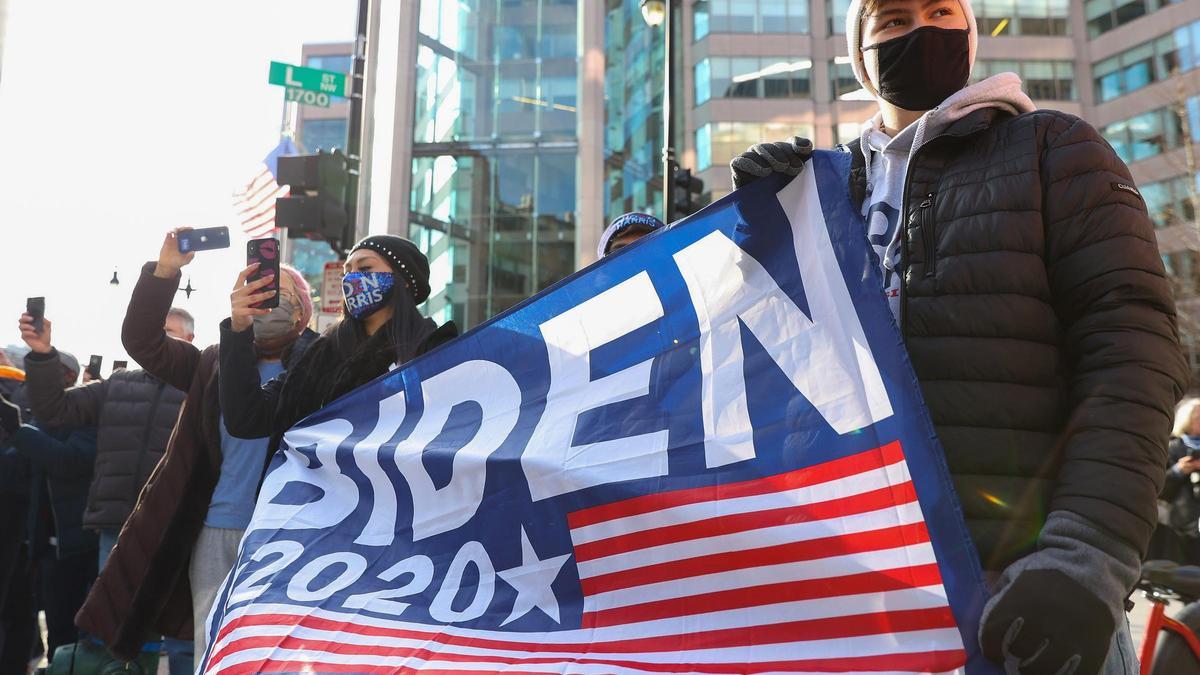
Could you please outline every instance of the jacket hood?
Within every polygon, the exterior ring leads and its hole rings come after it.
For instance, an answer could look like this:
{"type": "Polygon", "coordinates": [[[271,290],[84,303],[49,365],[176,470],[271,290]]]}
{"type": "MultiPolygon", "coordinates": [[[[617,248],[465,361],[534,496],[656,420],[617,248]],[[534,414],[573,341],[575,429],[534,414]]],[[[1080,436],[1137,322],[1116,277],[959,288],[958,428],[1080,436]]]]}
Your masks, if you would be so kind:
{"type": "Polygon", "coordinates": [[[1001,73],[957,91],[937,107],[927,112],[917,121],[899,132],[894,138],[888,136],[883,130],[882,112],[878,113],[863,125],[861,141],[863,153],[867,157],[866,168],[868,186],[871,181],[871,169],[870,152],[902,152],[910,156],[928,139],[934,138],[945,131],[954,123],[981,109],[993,108],[1007,115],[1016,116],[1037,109],[1032,100],[1021,88],[1022,81],[1015,73],[1001,73]]]}

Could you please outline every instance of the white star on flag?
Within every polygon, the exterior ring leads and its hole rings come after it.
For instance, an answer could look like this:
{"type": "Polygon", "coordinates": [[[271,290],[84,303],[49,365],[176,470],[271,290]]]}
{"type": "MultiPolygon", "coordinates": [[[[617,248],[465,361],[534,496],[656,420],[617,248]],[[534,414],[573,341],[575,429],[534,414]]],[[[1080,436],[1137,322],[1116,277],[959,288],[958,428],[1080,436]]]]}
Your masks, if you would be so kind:
{"type": "Polygon", "coordinates": [[[522,525],[521,531],[522,551],[522,565],[496,573],[518,593],[510,616],[500,624],[505,625],[527,614],[536,607],[540,609],[556,622],[560,622],[558,601],[551,587],[565,562],[570,558],[570,554],[560,556],[544,560],[539,559],[522,525]]]}

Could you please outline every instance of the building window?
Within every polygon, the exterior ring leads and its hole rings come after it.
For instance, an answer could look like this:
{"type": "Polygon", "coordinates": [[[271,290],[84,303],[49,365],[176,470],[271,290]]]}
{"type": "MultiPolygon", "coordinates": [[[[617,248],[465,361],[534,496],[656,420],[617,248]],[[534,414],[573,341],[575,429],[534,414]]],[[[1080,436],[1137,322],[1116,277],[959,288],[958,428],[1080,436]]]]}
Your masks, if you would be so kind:
{"type": "Polygon", "coordinates": [[[711,98],[799,98],[811,96],[811,61],[807,59],[796,59],[789,57],[761,57],[743,58],[714,57],[700,61],[695,67],[696,106],[702,104],[711,98]]]}
{"type": "Polygon", "coordinates": [[[1153,41],[1145,43],[1093,64],[1094,85],[1097,103],[1106,102],[1177,74],[1190,71],[1200,62],[1200,20],[1177,29],[1153,41]]]}
{"type": "Polygon", "coordinates": [[[307,152],[315,152],[319,149],[330,151],[335,148],[346,149],[348,120],[343,119],[313,119],[305,120],[301,123],[300,134],[300,143],[307,152]]]}
{"type": "MultiPolygon", "coordinates": [[[[1184,121],[1174,108],[1169,107],[1150,111],[1109,125],[1102,129],[1101,133],[1122,159],[1128,163],[1143,160],[1182,147],[1184,136],[1184,121]]],[[[1200,142],[1200,135],[1197,123],[1200,118],[1200,97],[1194,97],[1186,101],[1186,112],[1193,142],[1200,142]]]]}
{"type": "Polygon", "coordinates": [[[975,5],[977,22],[980,34],[986,36],[1011,36],[1022,35],[1037,36],[1069,34],[1069,0],[984,0],[975,5]]]}
{"type": "Polygon", "coordinates": [[[1087,22],[1089,37],[1093,38],[1113,29],[1137,19],[1147,14],[1180,1],[1181,0],[1085,0],[1085,17],[1087,22]]]}
{"type": "Polygon", "coordinates": [[[1200,290],[1200,254],[1195,251],[1179,251],[1161,255],[1167,275],[1174,287],[1176,297],[1194,297],[1200,290]]]}
{"type": "Polygon", "coordinates": [[[829,76],[831,91],[831,99],[836,100],[873,100],[872,96],[859,84],[853,72],[849,57],[838,57],[834,60],[829,62],[829,76]]]}
{"type": "Polygon", "coordinates": [[[472,327],[574,271],[575,208],[577,147],[576,139],[578,3],[556,0],[421,0],[419,7],[414,103],[413,150],[409,234],[429,257],[432,294],[422,308],[426,315],[472,327]]]}
{"type": "Polygon", "coordinates": [[[695,40],[700,40],[712,33],[783,33],[806,34],[810,32],[808,0],[701,0],[693,6],[693,31],[695,40]]]}
{"type": "Polygon", "coordinates": [[[347,74],[351,72],[352,68],[352,56],[349,54],[341,54],[339,55],[310,55],[305,60],[305,65],[309,67],[329,71],[347,74]]]}
{"type": "Polygon", "coordinates": [[[1021,77],[1024,90],[1032,98],[1036,100],[1063,101],[1077,101],[1074,61],[1017,61],[983,60],[976,63],[972,75],[973,81],[979,81],[1004,72],[1012,72],[1021,77]]]}
{"type": "Polygon", "coordinates": [[[1169,227],[1175,225],[1194,222],[1196,217],[1195,206],[1192,200],[1194,191],[1200,191],[1200,176],[1179,176],[1168,180],[1138,186],[1147,207],[1148,212],[1156,227],[1169,227]]]}
{"type": "Polygon", "coordinates": [[[846,17],[850,0],[826,0],[826,13],[828,21],[828,33],[831,35],[845,35],[846,17]]]}
{"type": "Polygon", "coordinates": [[[757,143],[790,139],[793,135],[812,139],[813,127],[809,124],[727,122],[716,122],[701,126],[696,132],[696,141],[698,170],[702,171],[713,166],[725,166],[736,156],[757,143]]]}

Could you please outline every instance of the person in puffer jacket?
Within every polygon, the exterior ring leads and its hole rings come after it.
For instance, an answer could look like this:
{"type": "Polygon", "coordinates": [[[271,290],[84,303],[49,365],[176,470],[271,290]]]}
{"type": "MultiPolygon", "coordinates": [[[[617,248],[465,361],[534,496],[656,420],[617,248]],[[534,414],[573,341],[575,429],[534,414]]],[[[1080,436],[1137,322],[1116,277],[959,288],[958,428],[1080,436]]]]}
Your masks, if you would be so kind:
{"type": "MultiPolygon", "coordinates": [[[[65,389],[59,371],[58,352],[52,345],[52,323],[44,318],[42,331],[35,331],[31,315],[23,314],[19,323],[22,339],[32,350],[25,358],[26,389],[35,419],[50,428],[69,429],[96,427],[98,435],[94,471],[83,519],[83,528],[97,532],[99,541],[98,568],[103,569],[144,486],[162,457],[176,424],[185,394],[142,369],[116,371],[106,380],[65,389]]],[[[172,675],[192,672],[193,656],[190,640],[167,639],[165,645],[172,675]]],[[[173,309],[169,315],[164,330],[174,338],[190,342],[194,336],[192,318],[185,310],[173,309]]]]}
{"type": "MultiPolygon", "coordinates": [[[[1141,560],[1157,520],[1156,499],[1164,480],[1168,434],[1189,373],[1179,343],[1174,302],[1145,205],[1124,164],[1090,124],[1066,113],[1035,109],[1016,75],[1007,72],[967,87],[977,45],[977,28],[969,0],[852,0],[847,15],[848,50],[857,79],[879,104],[879,113],[864,124],[862,137],[844,149],[853,154],[850,192],[860,205],[881,269],[882,289],[897,320],[946,457],[966,521],[994,595],[984,608],[979,639],[985,655],[1019,674],[1137,673],[1137,667],[1124,605],[1139,577],[1141,560]]],[[[754,146],[731,162],[736,188],[775,171],[796,176],[813,150],[809,140],[796,139],[754,146]]]]}

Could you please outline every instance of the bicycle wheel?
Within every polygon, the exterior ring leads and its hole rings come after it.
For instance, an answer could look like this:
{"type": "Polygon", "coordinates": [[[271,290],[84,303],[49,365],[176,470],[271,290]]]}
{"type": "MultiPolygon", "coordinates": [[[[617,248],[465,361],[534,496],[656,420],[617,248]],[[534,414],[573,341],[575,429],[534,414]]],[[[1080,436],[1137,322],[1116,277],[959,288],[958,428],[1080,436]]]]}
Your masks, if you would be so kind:
{"type": "MultiPolygon", "coordinates": [[[[1160,636],[1160,643],[1154,658],[1152,675],[1200,675],[1200,658],[1193,654],[1188,644],[1180,636],[1165,630],[1160,636]]],[[[1195,635],[1200,635],[1200,601],[1185,606],[1174,618],[1188,627],[1195,635]]]]}

